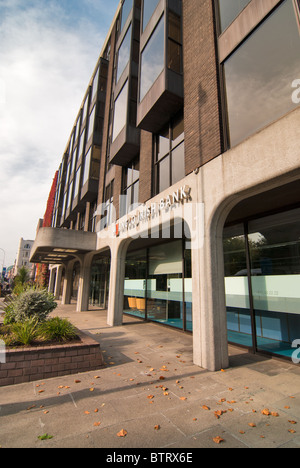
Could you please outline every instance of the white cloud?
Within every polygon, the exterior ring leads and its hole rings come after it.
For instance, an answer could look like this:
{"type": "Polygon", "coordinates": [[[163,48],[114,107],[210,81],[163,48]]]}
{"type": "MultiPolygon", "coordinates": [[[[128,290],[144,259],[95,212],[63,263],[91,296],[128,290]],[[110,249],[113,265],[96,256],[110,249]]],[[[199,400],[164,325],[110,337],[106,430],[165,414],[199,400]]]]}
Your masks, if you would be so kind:
{"type": "MultiPolygon", "coordinates": [[[[78,111],[115,11],[110,11],[110,16],[105,28],[99,28],[92,17],[86,18],[75,11],[65,10],[54,0],[27,0],[25,8],[23,0],[1,0],[0,7],[0,197],[0,247],[6,251],[6,264],[11,264],[14,260],[20,237],[34,238],[38,219],[43,217],[53,177],[59,165],[78,111]]],[[[110,7],[116,9],[119,0],[114,0],[110,7]]],[[[84,0],[92,5],[94,0],[84,0]]]]}

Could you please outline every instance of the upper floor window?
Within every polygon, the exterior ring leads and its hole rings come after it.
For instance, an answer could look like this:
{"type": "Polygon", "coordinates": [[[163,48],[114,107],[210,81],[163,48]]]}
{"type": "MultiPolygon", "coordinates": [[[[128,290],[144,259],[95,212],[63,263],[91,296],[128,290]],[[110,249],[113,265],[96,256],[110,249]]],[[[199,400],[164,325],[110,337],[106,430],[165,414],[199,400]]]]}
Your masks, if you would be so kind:
{"type": "Polygon", "coordinates": [[[185,177],[184,145],[184,120],[182,114],[175,119],[155,137],[155,158],[154,162],[155,176],[155,194],[159,193],[166,189],[185,177]]]}
{"type": "Polygon", "coordinates": [[[129,61],[130,57],[131,42],[131,38],[132,26],[130,25],[127,31],[120,47],[119,48],[118,52],[117,71],[116,82],[118,82],[126,66],[129,61]]]}
{"type": "Polygon", "coordinates": [[[128,80],[127,80],[121,91],[115,101],[114,106],[114,120],[113,127],[112,140],[113,142],[126,124],[127,119],[128,97],[128,80]]]}
{"type": "Polygon", "coordinates": [[[245,7],[249,4],[251,0],[219,0],[220,19],[221,31],[222,32],[230,25],[245,7]]]}
{"type": "Polygon", "coordinates": [[[121,28],[120,31],[122,31],[124,27],[129,15],[131,10],[132,10],[133,4],[133,0],[124,0],[122,8],[121,24],[121,28]]]}
{"type": "Polygon", "coordinates": [[[293,101],[293,83],[300,75],[300,45],[299,26],[295,11],[295,2],[291,0],[285,0],[252,34],[224,63],[225,79],[227,99],[229,142],[231,146],[235,146],[264,127],[300,105],[293,101]]]}
{"type": "Polygon", "coordinates": [[[120,206],[120,217],[121,217],[128,213],[138,204],[139,200],[139,158],[136,158],[129,166],[123,169],[122,188],[122,194],[120,206]]]}
{"type": "Polygon", "coordinates": [[[143,3],[143,31],[144,31],[152,16],[158,4],[159,0],[144,0],[143,3]]]}
{"type": "Polygon", "coordinates": [[[163,15],[148,42],[142,52],[141,57],[141,67],[140,90],[140,101],[142,101],[146,94],[149,90],[164,68],[164,57],[165,43],[164,36],[165,34],[164,15],[163,15]]]}

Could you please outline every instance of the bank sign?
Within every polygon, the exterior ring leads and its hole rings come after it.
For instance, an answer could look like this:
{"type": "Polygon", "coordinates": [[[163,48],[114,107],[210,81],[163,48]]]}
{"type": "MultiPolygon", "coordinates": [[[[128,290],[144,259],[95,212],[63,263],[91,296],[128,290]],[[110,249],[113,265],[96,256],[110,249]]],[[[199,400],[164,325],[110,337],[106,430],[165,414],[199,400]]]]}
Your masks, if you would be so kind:
{"type": "Polygon", "coordinates": [[[114,233],[116,237],[123,235],[134,229],[138,228],[152,219],[155,219],[165,213],[170,213],[171,210],[176,208],[190,199],[191,195],[191,187],[184,185],[165,197],[160,199],[158,202],[154,202],[148,205],[147,204],[139,205],[137,210],[134,214],[130,214],[125,220],[118,221],[115,225],[115,231],[114,233]]]}

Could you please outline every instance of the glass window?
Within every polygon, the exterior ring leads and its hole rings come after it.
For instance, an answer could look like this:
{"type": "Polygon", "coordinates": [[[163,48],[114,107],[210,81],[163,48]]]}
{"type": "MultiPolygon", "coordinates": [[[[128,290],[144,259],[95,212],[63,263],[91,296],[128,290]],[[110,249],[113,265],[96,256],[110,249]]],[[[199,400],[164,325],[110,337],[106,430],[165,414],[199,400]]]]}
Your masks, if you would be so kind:
{"type": "Polygon", "coordinates": [[[134,209],[138,203],[139,195],[139,158],[135,159],[128,167],[123,169],[123,182],[122,195],[120,203],[120,215],[121,217],[128,213],[134,209]]]}
{"type": "Polygon", "coordinates": [[[79,160],[82,155],[84,150],[85,136],[85,129],[84,129],[80,137],[79,150],[78,154],[78,158],[79,160]]]}
{"type": "Polygon", "coordinates": [[[178,328],[183,328],[183,271],[182,248],[182,240],[158,246],[149,249],[149,272],[147,284],[147,317],[152,320],[171,325],[178,328]]]}
{"type": "Polygon", "coordinates": [[[234,20],[245,7],[249,4],[251,0],[219,0],[220,19],[221,27],[221,31],[223,32],[234,20]]]}
{"type": "Polygon", "coordinates": [[[114,181],[114,180],[106,187],[105,192],[105,196],[104,209],[100,223],[100,230],[104,229],[110,225],[115,221],[113,201],[114,181]]]}
{"type": "Polygon", "coordinates": [[[125,265],[124,299],[124,312],[141,318],[145,318],[146,306],[146,286],[147,264],[147,250],[142,250],[140,251],[127,254],[125,265]]]}
{"type": "Polygon", "coordinates": [[[159,23],[144,49],[141,56],[141,66],[140,89],[140,101],[142,101],[146,94],[149,90],[164,68],[164,49],[165,51],[164,42],[164,34],[165,30],[164,25],[164,17],[163,15],[159,23]]]}
{"type": "Polygon", "coordinates": [[[116,82],[118,82],[130,58],[131,42],[131,36],[132,28],[131,23],[123,40],[118,52],[118,56],[117,73],[116,82]]]}
{"type": "Polygon", "coordinates": [[[91,102],[93,101],[97,93],[99,78],[99,66],[98,68],[94,78],[93,83],[92,89],[91,102]]]}
{"type": "Polygon", "coordinates": [[[75,178],[74,189],[74,194],[73,198],[75,199],[77,197],[79,190],[80,174],[81,166],[76,172],[75,178]]]}
{"type": "Polygon", "coordinates": [[[159,193],[182,179],[185,175],[184,142],[184,120],[182,115],[181,115],[175,119],[158,135],[156,135],[156,153],[155,172],[156,178],[155,189],[156,193],[159,193]]]}
{"type": "Polygon", "coordinates": [[[89,177],[90,166],[91,158],[91,147],[85,157],[84,167],[84,171],[83,176],[82,187],[86,183],[89,177]]]}
{"type": "Polygon", "coordinates": [[[122,12],[121,27],[121,31],[122,31],[128,18],[128,17],[133,6],[133,0],[124,0],[122,8],[122,12]]]}
{"type": "Polygon", "coordinates": [[[113,142],[126,124],[127,118],[128,96],[128,79],[115,101],[114,112],[114,118],[113,129],[112,140],[113,142]]]}
{"type": "Polygon", "coordinates": [[[300,209],[249,222],[249,235],[251,266],[253,304],[256,321],[257,333],[257,345],[258,349],[285,356],[291,356],[293,350],[291,346],[292,341],[300,338],[300,218],[300,209]]]}
{"type": "Polygon", "coordinates": [[[73,182],[74,181],[72,181],[69,187],[69,190],[68,195],[66,208],[68,209],[70,205],[72,198],[73,182]]]}
{"type": "Polygon", "coordinates": [[[293,0],[285,0],[224,64],[225,74],[230,140],[231,147],[236,145],[265,126],[298,106],[292,99],[292,84],[296,77],[300,76],[300,43],[299,28],[296,20],[293,0]]]}
{"type": "Polygon", "coordinates": [[[88,142],[92,135],[94,130],[95,117],[96,111],[96,105],[95,105],[90,115],[89,120],[88,130],[87,141],[88,142]]]}
{"type": "Polygon", "coordinates": [[[182,73],[182,48],[181,41],[182,43],[181,34],[181,18],[170,11],[169,10],[168,19],[169,24],[168,33],[168,68],[178,73],[182,73]]]}
{"type": "Polygon", "coordinates": [[[143,31],[144,31],[152,16],[158,4],[159,0],[144,0],[143,3],[143,31]]]}
{"type": "Polygon", "coordinates": [[[248,283],[246,253],[246,242],[244,234],[244,225],[242,224],[236,226],[224,229],[224,239],[223,243],[224,253],[225,283],[227,319],[228,337],[228,341],[234,343],[252,348],[253,343],[250,304],[248,283]]]}

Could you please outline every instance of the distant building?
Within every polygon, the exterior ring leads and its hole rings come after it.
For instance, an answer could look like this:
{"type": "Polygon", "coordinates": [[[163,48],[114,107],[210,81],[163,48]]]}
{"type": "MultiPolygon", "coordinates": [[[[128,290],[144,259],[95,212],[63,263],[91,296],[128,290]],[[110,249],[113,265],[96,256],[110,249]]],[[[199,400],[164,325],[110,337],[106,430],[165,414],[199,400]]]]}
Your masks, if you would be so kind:
{"type": "Polygon", "coordinates": [[[31,263],[30,262],[30,254],[34,241],[32,240],[25,240],[21,237],[19,244],[16,261],[14,267],[14,276],[15,276],[19,273],[20,268],[25,267],[27,268],[31,278],[35,275],[34,274],[35,264],[31,263]]]}

